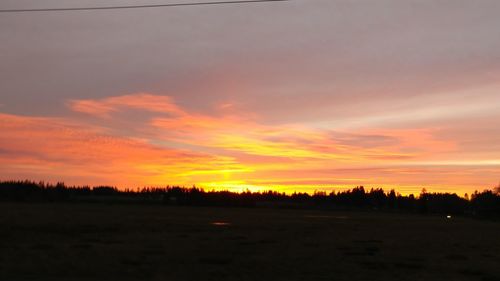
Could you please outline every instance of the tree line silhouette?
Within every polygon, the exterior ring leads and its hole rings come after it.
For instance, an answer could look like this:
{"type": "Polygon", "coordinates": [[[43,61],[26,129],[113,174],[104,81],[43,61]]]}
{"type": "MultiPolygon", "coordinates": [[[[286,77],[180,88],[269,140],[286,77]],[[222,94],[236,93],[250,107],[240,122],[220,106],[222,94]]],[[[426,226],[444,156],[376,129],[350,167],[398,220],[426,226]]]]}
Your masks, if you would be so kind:
{"type": "Polygon", "coordinates": [[[397,211],[417,213],[440,213],[500,218],[500,186],[493,190],[477,191],[469,196],[461,197],[454,193],[429,193],[424,188],[419,195],[402,195],[393,190],[386,192],[380,188],[373,188],[367,190],[362,186],[345,191],[331,192],[299,193],[287,194],[274,191],[251,192],[247,190],[240,193],[225,191],[206,191],[198,187],[187,188],[174,186],[158,187],[146,187],[139,190],[122,190],[109,186],[67,186],[61,182],[55,184],[27,181],[0,181],[0,202],[90,202],[113,203],[156,204],[192,206],[255,207],[298,208],[343,209],[355,209],[377,211],[397,211]]]}

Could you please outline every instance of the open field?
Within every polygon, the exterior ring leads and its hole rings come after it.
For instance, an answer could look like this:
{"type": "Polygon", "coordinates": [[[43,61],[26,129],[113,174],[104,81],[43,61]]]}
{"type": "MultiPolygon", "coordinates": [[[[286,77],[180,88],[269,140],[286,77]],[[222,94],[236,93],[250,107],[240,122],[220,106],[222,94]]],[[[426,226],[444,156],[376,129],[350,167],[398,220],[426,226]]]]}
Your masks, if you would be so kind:
{"type": "Polygon", "coordinates": [[[500,280],[500,223],[462,218],[446,218],[442,216],[431,216],[294,210],[142,206],[83,204],[0,204],[0,280],[395,280],[500,280]]]}

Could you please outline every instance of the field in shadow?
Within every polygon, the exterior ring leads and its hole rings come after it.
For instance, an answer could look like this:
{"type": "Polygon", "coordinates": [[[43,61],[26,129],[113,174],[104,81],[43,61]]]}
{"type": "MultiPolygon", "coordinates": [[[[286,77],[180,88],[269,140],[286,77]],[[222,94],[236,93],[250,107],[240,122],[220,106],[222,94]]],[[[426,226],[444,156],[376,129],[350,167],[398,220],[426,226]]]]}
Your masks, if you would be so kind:
{"type": "Polygon", "coordinates": [[[448,219],[444,216],[431,216],[352,212],[264,209],[109,205],[89,204],[18,204],[0,203],[0,280],[276,280],[500,280],[500,224],[496,222],[461,218],[448,219]]]}

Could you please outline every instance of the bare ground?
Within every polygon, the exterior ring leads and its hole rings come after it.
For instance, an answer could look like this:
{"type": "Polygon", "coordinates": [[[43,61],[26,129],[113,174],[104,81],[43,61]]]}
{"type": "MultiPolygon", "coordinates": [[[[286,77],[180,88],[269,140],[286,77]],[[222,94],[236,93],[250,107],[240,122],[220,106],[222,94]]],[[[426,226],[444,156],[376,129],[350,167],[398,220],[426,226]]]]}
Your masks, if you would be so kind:
{"type": "Polygon", "coordinates": [[[487,281],[500,280],[500,223],[462,218],[448,219],[444,216],[431,216],[371,213],[264,209],[215,208],[81,204],[0,204],[0,280],[264,280],[478,280],[487,281]]]}

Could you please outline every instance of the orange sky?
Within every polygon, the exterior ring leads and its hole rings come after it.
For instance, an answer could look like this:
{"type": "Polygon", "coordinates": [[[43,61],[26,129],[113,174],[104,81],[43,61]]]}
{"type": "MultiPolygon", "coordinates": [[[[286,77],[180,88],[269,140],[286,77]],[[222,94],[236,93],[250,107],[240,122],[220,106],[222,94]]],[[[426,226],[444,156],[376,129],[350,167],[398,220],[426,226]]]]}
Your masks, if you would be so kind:
{"type": "Polygon", "coordinates": [[[445,130],[437,127],[423,128],[357,128],[353,130],[332,130],[299,124],[263,125],[254,114],[247,114],[226,104],[217,107],[217,116],[187,111],[175,103],[171,97],[142,93],[100,99],[71,100],[64,103],[72,113],[65,117],[32,117],[1,113],[0,123],[2,155],[0,159],[3,179],[30,179],[54,181],[63,180],[71,184],[109,184],[121,187],[135,187],[147,185],[196,185],[210,189],[220,188],[238,191],[272,189],[286,192],[343,189],[359,185],[370,187],[394,188],[403,193],[417,193],[423,188],[432,191],[468,192],[493,186],[500,171],[500,160],[492,154],[467,153],[460,141],[444,134],[445,130]],[[128,116],[126,129],[122,129],[124,116],[128,116]]]}
{"type": "MultiPolygon", "coordinates": [[[[123,188],[150,185],[182,185],[235,190],[324,191],[345,189],[357,186],[394,188],[402,193],[418,193],[422,190],[467,193],[496,186],[500,180],[500,34],[499,1],[398,1],[394,0],[364,1],[305,0],[265,4],[83,12],[20,14],[3,14],[0,22],[0,180],[25,179],[85,185],[109,184],[123,188]]],[[[60,1],[6,0],[1,2],[3,9],[60,5],[60,1]]],[[[78,1],[75,6],[100,5],[99,0],[78,1]]]]}

